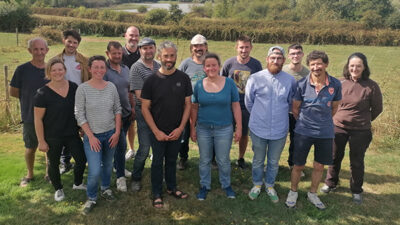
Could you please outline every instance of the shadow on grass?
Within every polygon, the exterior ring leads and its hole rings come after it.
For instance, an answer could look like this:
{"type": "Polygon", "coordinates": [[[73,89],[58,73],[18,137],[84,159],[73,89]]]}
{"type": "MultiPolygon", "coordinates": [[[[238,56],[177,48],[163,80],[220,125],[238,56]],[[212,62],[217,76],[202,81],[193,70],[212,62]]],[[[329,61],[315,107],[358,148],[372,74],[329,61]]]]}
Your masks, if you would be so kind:
{"type": "MultiPolygon", "coordinates": [[[[232,162],[232,185],[237,194],[237,199],[227,199],[219,183],[217,170],[212,170],[212,189],[205,201],[198,201],[195,196],[198,190],[199,183],[198,168],[198,157],[191,157],[188,162],[188,168],[183,171],[177,171],[178,187],[189,194],[189,199],[179,200],[164,194],[164,200],[165,204],[163,209],[154,209],[151,204],[150,161],[147,162],[143,174],[143,189],[139,192],[116,193],[117,201],[109,202],[99,199],[97,204],[92,213],[87,216],[80,215],[82,205],[86,199],[86,192],[72,190],[73,175],[71,172],[62,176],[66,196],[66,200],[58,203],[53,200],[54,189],[42,179],[43,173],[37,173],[37,179],[26,189],[18,188],[16,182],[12,184],[10,196],[1,195],[2,204],[8,205],[7,210],[1,213],[1,224],[94,224],[98,225],[107,224],[230,224],[350,224],[392,224],[396,221],[399,208],[397,204],[400,200],[400,193],[384,194],[364,193],[364,204],[356,205],[352,202],[349,190],[345,187],[340,188],[335,192],[328,195],[321,195],[321,200],[329,207],[324,211],[319,211],[306,200],[306,188],[300,189],[297,209],[287,209],[284,204],[290,185],[288,168],[284,166],[280,167],[276,188],[280,199],[279,203],[272,204],[264,190],[258,199],[250,201],[247,194],[252,185],[251,178],[251,164],[246,170],[238,169],[232,162]]],[[[400,177],[383,175],[375,175],[370,173],[365,176],[387,183],[398,181],[400,177]]],[[[308,185],[312,168],[306,168],[307,177],[302,181],[308,185]]],[[[44,171],[44,165],[38,164],[35,171],[44,171]]],[[[344,170],[341,176],[346,179],[349,175],[349,171],[344,170]]],[[[115,175],[112,182],[112,189],[115,189],[115,175]]],[[[128,161],[127,169],[131,169],[132,162],[128,161]]],[[[131,184],[128,180],[128,190],[131,184]]]]}

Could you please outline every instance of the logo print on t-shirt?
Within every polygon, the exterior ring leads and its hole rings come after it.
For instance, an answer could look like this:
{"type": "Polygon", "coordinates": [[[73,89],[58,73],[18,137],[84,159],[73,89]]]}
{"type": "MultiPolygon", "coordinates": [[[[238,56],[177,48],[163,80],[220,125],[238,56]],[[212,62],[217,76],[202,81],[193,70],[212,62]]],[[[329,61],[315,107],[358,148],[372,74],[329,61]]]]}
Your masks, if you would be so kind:
{"type": "Polygon", "coordinates": [[[334,88],[332,87],[331,86],[328,90],[331,96],[334,92],[334,88]]]}
{"type": "Polygon", "coordinates": [[[76,67],[76,70],[81,70],[81,67],[79,63],[76,67]]]}
{"type": "Polygon", "coordinates": [[[245,89],[247,81],[251,73],[248,71],[234,70],[233,75],[232,73],[232,78],[234,81],[238,89],[238,91],[240,94],[244,94],[245,93],[245,89]]]}
{"type": "Polygon", "coordinates": [[[177,82],[176,85],[177,87],[181,87],[181,82],[177,82]]]}

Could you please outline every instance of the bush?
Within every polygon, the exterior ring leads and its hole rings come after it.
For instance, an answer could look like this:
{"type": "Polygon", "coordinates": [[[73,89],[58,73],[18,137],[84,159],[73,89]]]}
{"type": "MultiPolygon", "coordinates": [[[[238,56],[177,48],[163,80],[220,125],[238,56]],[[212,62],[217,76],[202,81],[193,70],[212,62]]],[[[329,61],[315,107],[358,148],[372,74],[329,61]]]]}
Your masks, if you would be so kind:
{"type": "Polygon", "coordinates": [[[60,30],[52,28],[51,26],[42,26],[40,27],[36,27],[32,32],[33,35],[42,37],[47,40],[48,44],[50,45],[62,43],[62,34],[60,30]]]}
{"type": "Polygon", "coordinates": [[[164,9],[153,9],[146,13],[145,18],[145,23],[148,23],[154,25],[164,25],[167,21],[168,13],[169,15],[168,10],[164,9]]]}
{"type": "Polygon", "coordinates": [[[11,3],[0,2],[0,31],[13,32],[17,27],[20,32],[30,32],[34,25],[35,24],[31,16],[31,12],[28,6],[18,4],[18,5],[11,3]]]}
{"type": "Polygon", "coordinates": [[[138,10],[139,13],[146,13],[147,11],[147,7],[143,5],[142,5],[140,6],[139,6],[137,10],[138,10]]]}

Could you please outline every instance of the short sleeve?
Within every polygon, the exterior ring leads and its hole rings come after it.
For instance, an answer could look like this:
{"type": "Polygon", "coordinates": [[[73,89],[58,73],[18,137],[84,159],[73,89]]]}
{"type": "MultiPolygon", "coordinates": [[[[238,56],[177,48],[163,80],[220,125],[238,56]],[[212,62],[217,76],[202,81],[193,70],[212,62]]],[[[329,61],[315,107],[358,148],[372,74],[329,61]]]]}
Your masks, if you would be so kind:
{"type": "Polygon", "coordinates": [[[192,95],[193,93],[192,85],[190,80],[189,76],[185,75],[185,79],[184,77],[186,85],[185,96],[187,97],[192,95]]]}
{"type": "Polygon", "coordinates": [[[293,98],[293,100],[299,101],[303,101],[302,91],[301,84],[303,83],[299,82],[303,80],[300,80],[296,82],[296,85],[294,89],[295,91],[293,98]]]}
{"type": "Polygon", "coordinates": [[[144,82],[141,93],[141,98],[149,100],[153,99],[152,98],[152,82],[154,79],[153,80],[154,75],[151,76],[144,82]]]}
{"type": "Polygon", "coordinates": [[[39,89],[38,89],[34,97],[34,106],[36,107],[43,108],[47,108],[47,105],[45,99],[44,87],[39,89]]]}
{"type": "Polygon", "coordinates": [[[221,69],[221,73],[220,75],[227,77],[229,76],[230,65],[231,64],[227,62],[229,61],[226,61],[223,66],[222,71],[221,69]]]}
{"type": "Polygon", "coordinates": [[[22,71],[21,66],[18,66],[15,71],[11,81],[10,84],[11,87],[20,88],[22,87],[22,71]]]}
{"type": "Polygon", "coordinates": [[[335,85],[337,85],[336,92],[335,97],[334,95],[333,101],[340,101],[342,98],[342,86],[340,81],[336,80],[335,85]]]}
{"type": "Polygon", "coordinates": [[[239,100],[239,93],[236,86],[234,82],[231,78],[226,78],[229,83],[230,88],[231,92],[231,96],[232,102],[238,102],[239,100]]]}

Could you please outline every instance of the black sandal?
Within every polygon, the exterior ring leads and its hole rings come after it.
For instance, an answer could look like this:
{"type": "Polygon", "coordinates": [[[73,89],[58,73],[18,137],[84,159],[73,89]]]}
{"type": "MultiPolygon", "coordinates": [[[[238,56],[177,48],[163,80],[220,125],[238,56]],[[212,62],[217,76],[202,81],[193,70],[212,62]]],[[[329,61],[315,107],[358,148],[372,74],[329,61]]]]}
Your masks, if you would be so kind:
{"type": "Polygon", "coordinates": [[[162,208],[164,204],[163,200],[161,196],[155,196],[154,198],[153,196],[152,204],[154,208],[158,208],[158,209],[162,208]]]}
{"type": "Polygon", "coordinates": [[[188,198],[188,194],[184,193],[184,192],[177,189],[173,189],[175,190],[167,190],[167,193],[172,196],[178,199],[184,199],[188,198]]]}

